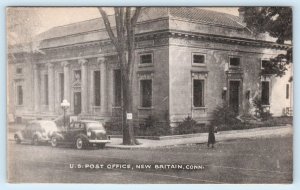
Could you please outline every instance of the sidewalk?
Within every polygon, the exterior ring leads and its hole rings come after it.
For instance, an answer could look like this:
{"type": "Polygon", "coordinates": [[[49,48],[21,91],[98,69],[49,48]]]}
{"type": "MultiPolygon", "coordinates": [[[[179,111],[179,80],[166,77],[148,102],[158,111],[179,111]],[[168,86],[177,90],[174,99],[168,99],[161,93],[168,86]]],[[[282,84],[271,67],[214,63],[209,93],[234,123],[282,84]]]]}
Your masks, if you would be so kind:
{"type": "MultiPolygon", "coordinates": [[[[180,139],[178,136],[171,139],[167,138],[167,139],[158,140],[142,139],[138,139],[140,145],[122,145],[122,138],[112,138],[110,143],[106,144],[106,147],[113,148],[125,149],[148,148],[152,148],[168,146],[174,146],[179,145],[190,144],[207,143],[208,133],[200,133],[195,135],[195,133],[192,137],[182,136],[180,139]]],[[[220,131],[215,134],[217,142],[247,138],[249,139],[258,138],[267,138],[285,136],[293,134],[293,130],[291,125],[287,125],[285,126],[271,127],[267,127],[251,129],[240,130],[224,131],[220,131]]],[[[8,140],[12,141],[14,140],[12,132],[8,132],[8,140]]]]}
{"type": "MultiPolygon", "coordinates": [[[[251,129],[239,130],[225,131],[221,131],[215,134],[217,142],[247,138],[265,138],[285,136],[293,134],[293,130],[291,125],[286,125],[288,126],[268,127],[259,128],[251,129]]],[[[106,145],[107,147],[114,148],[126,149],[145,148],[153,148],[158,147],[171,146],[189,144],[207,143],[208,133],[199,133],[199,136],[195,137],[176,139],[160,140],[138,139],[138,141],[142,144],[138,145],[122,145],[122,138],[111,138],[112,142],[106,145]]]]}

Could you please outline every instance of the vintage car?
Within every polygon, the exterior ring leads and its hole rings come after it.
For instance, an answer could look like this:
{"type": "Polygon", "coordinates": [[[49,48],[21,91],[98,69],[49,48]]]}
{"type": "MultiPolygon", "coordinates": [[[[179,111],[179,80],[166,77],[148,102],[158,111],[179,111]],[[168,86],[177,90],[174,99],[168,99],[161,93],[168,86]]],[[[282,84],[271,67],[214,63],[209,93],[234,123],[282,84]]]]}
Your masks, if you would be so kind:
{"type": "Polygon", "coordinates": [[[106,131],[101,122],[86,120],[82,120],[80,121],[75,121],[71,123],[65,128],[61,128],[61,130],[53,134],[51,141],[51,143],[52,147],[56,147],[61,144],[67,144],[74,145],[77,149],[81,149],[85,148],[89,146],[96,146],[99,148],[104,148],[106,143],[110,143],[110,137],[106,135],[106,131]]]}
{"type": "Polygon", "coordinates": [[[36,120],[28,122],[22,130],[18,131],[14,134],[14,138],[16,143],[19,144],[22,142],[28,142],[34,145],[37,145],[42,142],[50,142],[53,133],[58,131],[58,128],[55,122],[46,120],[36,120]]]}

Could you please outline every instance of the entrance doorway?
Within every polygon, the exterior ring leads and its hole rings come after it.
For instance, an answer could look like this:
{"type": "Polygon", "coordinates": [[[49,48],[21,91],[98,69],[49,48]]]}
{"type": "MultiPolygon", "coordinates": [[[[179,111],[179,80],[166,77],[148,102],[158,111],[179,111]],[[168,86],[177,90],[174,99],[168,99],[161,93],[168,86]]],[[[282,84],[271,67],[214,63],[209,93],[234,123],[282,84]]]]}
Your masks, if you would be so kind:
{"type": "Polygon", "coordinates": [[[240,88],[240,81],[230,81],[229,84],[229,105],[237,115],[239,112],[239,100],[240,98],[239,96],[240,92],[239,94],[240,88]]]}
{"type": "Polygon", "coordinates": [[[81,113],[81,92],[74,92],[74,114],[77,115],[81,113]]]}

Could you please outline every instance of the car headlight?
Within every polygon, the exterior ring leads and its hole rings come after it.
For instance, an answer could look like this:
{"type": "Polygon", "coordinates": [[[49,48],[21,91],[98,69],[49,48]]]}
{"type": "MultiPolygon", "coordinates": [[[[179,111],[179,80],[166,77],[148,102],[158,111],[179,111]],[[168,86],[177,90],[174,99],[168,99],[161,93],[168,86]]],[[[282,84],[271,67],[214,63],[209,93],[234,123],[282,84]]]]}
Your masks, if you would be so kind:
{"type": "Polygon", "coordinates": [[[88,137],[92,136],[91,135],[91,131],[88,131],[87,134],[88,137]]]}

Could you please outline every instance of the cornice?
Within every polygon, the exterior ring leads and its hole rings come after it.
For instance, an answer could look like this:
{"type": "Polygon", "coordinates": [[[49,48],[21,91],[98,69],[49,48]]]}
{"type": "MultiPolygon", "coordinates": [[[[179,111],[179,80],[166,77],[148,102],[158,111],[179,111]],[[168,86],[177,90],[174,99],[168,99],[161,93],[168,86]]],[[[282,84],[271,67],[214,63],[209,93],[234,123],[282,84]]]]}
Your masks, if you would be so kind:
{"type": "Polygon", "coordinates": [[[136,36],[136,41],[150,40],[160,38],[178,38],[192,40],[201,41],[212,42],[228,44],[233,44],[245,46],[263,47],[268,48],[275,49],[279,49],[286,50],[292,47],[291,45],[285,44],[280,44],[273,42],[243,38],[231,37],[225,36],[200,33],[189,32],[176,30],[168,30],[164,31],[159,31],[155,33],[149,33],[141,34],[136,36]]]}

